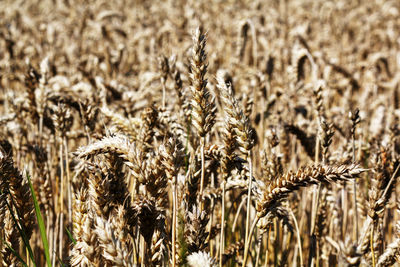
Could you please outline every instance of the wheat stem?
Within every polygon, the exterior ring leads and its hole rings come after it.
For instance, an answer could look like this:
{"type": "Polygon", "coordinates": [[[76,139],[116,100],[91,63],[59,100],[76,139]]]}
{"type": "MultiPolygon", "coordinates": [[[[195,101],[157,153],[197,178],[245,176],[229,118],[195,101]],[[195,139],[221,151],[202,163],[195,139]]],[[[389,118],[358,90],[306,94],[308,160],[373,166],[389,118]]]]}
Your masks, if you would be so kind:
{"type": "Polygon", "coordinates": [[[63,144],[61,140],[60,145],[60,171],[61,169],[60,176],[60,217],[59,226],[60,224],[59,231],[59,257],[62,257],[63,243],[63,233],[64,235],[63,225],[64,213],[63,215],[64,209],[64,171],[63,152],[63,144]]]}
{"type": "MultiPolygon", "coordinates": [[[[205,142],[205,136],[204,136],[202,137],[201,138],[201,172],[200,189],[200,197],[201,201],[203,197],[204,184],[205,172],[205,156],[204,152],[205,142]]],[[[203,208],[203,203],[202,206],[203,208]]]]}
{"type": "Polygon", "coordinates": [[[177,185],[176,183],[176,179],[173,180],[175,180],[173,186],[173,209],[172,228],[172,266],[175,267],[176,265],[176,237],[177,213],[177,194],[176,189],[177,185]]]}
{"type": "MultiPolygon", "coordinates": [[[[354,211],[355,229],[355,235],[356,243],[358,242],[359,234],[358,218],[357,199],[357,179],[354,179],[353,182],[353,188],[354,194],[353,198],[354,206],[354,211]]],[[[354,164],[355,160],[355,135],[353,130],[352,137],[352,161],[354,164]]]]}
{"type": "Polygon", "coordinates": [[[250,211],[251,201],[252,183],[253,178],[252,175],[252,165],[251,150],[249,150],[248,153],[249,172],[248,193],[247,200],[246,217],[246,221],[245,240],[247,240],[248,239],[250,223],[250,211]]]}
{"type": "Polygon", "coordinates": [[[226,182],[224,181],[223,180],[221,184],[222,190],[222,195],[221,220],[221,227],[220,242],[219,247],[220,245],[219,260],[219,266],[222,267],[223,261],[222,262],[223,256],[224,250],[225,250],[224,246],[225,240],[224,235],[225,217],[225,186],[226,182]]]}
{"type": "Polygon", "coordinates": [[[371,251],[372,263],[372,267],[375,267],[375,261],[374,244],[374,227],[375,229],[374,224],[371,228],[370,237],[370,245],[371,251]]]}
{"type": "Polygon", "coordinates": [[[69,216],[68,221],[71,226],[72,223],[72,198],[71,183],[70,176],[69,165],[68,144],[66,136],[64,136],[65,157],[66,165],[67,190],[68,198],[68,214],[69,216]]]}
{"type": "Polygon", "coordinates": [[[245,249],[243,259],[242,267],[245,267],[247,263],[248,253],[250,245],[253,232],[260,218],[258,217],[257,216],[255,220],[254,220],[249,232],[249,236],[245,243],[245,249]]]}
{"type": "Polygon", "coordinates": [[[299,249],[300,265],[302,267],[304,266],[303,262],[302,251],[302,247],[301,242],[300,233],[298,225],[297,220],[292,210],[290,208],[289,212],[293,219],[295,225],[297,240],[299,249]]]}

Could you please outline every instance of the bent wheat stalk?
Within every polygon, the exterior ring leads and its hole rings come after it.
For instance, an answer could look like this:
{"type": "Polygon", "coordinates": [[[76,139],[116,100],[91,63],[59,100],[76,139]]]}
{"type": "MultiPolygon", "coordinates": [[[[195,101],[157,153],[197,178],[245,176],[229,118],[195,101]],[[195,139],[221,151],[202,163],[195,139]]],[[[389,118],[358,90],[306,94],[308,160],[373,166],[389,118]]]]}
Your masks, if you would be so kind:
{"type": "Polygon", "coordinates": [[[250,245],[252,232],[259,219],[267,215],[271,210],[273,208],[280,204],[280,201],[286,197],[290,193],[303,187],[306,187],[314,184],[344,181],[353,179],[365,170],[354,164],[349,165],[331,166],[322,165],[302,167],[295,173],[291,172],[273,181],[263,190],[260,188],[255,188],[255,195],[258,195],[257,206],[256,205],[257,213],[257,219],[255,219],[251,228],[249,236],[246,240],[243,265],[241,266],[246,266],[248,255],[248,250],[250,245]]]}

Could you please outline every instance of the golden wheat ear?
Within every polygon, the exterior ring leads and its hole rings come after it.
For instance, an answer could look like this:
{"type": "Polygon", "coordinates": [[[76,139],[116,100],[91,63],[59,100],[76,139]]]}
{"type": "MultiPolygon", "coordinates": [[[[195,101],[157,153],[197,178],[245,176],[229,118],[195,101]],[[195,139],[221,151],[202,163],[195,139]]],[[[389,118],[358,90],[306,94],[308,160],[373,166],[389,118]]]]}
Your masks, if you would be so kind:
{"type": "Polygon", "coordinates": [[[257,207],[257,216],[260,218],[264,216],[284,198],[290,193],[300,188],[309,186],[313,184],[324,183],[331,183],[350,180],[354,178],[366,170],[357,165],[354,164],[350,165],[328,166],[323,165],[309,166],[299,169],[296,173],[290,172],[268,184],[264,190],[261,189],[261,195],[257,191],[258,196],[257,207]]]}
{"type": "Polygon", "coordinates": [[[210,102],[210,94],[207,88],[207,84],[208,82],[206,78],[207,68],[205,45],[206,45],[206,36],[199,27],[198,27],[193,35],[193,45],[192,52],[190,80],[191,82],[192,99],[191,103],[192,111],[192,123],[200,137],[204,137],[211,129],[214,123],[216,107],[213,100],[210,102]]]}

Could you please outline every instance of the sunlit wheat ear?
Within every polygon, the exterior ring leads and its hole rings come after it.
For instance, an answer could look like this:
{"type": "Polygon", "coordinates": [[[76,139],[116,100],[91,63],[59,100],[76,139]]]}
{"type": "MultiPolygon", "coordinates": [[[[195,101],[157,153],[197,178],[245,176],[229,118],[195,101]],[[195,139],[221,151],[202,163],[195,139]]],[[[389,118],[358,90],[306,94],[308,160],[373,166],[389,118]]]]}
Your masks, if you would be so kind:
{"type": "Polygon", "coordinates": [[[43,115],[47,99],[47,88],[46,88],[48,81],[50,73],[49,74],[50,70],[49,58],[47,57],[45,58],[44,58],[40,64],[40,75],[38,87],[35,91],[35,96],[37,111],[40,117],[43,118],[43,115]]]}
{"type": "Polygon", "coordinates": [[[3,125],[7,124],[7,123],[12,121],[16,118],[16,114],[15,113],[11,113],[0,117],[0,126],[3,125]]]}
{"type": "MultiPolygon", "coordinates": [[[[20,238],[18,231],[14,224],[10,211],[6,210],[5,210],[3,214],[4,218],[1,225],[4,230],[4,241],[14,250],[18,251],[19,246],[20,238]]],[[[2,260],[2,265],[5,266],[16,266],[19,262],[17,257],[13,254],[12,250],[6,246],[3,246],[1,250],[2,260]]]]}
{"type": "Polygon", "coordinates": [[[201,252],[195,252],[191,254],[187,257],[187,259],[189,266],[194,267],[213,267],[217,266],[217,263],[214,258],[211,257],[209,253],[200,251],[201,252]]]}
{"type": "Polygon", "coordinates": [[[389,266],[393,266],[394,263],[399,261],[400,259],[399,257],[400,253],[400,239],[398,238],[396,238],[393,242],[389,244],[384,253],[379,258],[379,260],[376,266],[383,267],[389,266]]]}
{"type": "Polygon", "coordinates": [[[313,93],[315,100],[315,107],[318,113],[319,118],[320,117],[324,117],[325,115],[325,111],[323,99],[323,90],[326,86],[325,82],[321,80],[319,81],[317,81],[316,85],[313,91],[313,93]]]}
{"type": "MultiPolygon", "coordinates": [[[[138,174],[143,176],[143,183],[146,193],[145,197],[151,201],[152,205],[154,205],[154,216],[157,216],[157,221],[153,224],[158,226],[162,224],[159,220],[165,220],[165,213],[167,209],[169,204],[168,197],[168,179],[166,174],[166,170],[162,163],[163,158],[159,150],[157,150],[154,155],[145,160],[143,164],[138,166],[139,170],[144,167],[142,174],[138,174]]],[[[133,196],[134,204],[137,200],[137,196],[133,196]]],[[[158,230],[165,232],[165,229],[158,228],[158,230]]],[[[132,172],[133,175],[136,175],[135,172],[132,172]]],[[[141,179],[140,177],[135,179],[141,179]]]]}
{"type": "Polygon", "coordinates": [[[69,131],[72,125],[72,116],[71,111],[65,104],[61,103],[58,104],[58,105],[54,107],[54,114],[52,118],[55,127],[61,137],[65,136],[66,132],[69,131]]]}
{"type": "Polygon", "coordinates": [[[88,132],[93,132],[95,129],[98,115],[100,111],[101,110],[88,100],[83,101],[79,102],[80,111],[80,115],[82,120],[82,122],[88,132]]]}
{"type": "Polygon", "coordinates": [[[40,205],[44,205],[44,210],[49,210],[54,206],[52,188],[52,182],[50,179],[50,171],[47,164],[48,156],[47,152],[44,147],[36,145],[32,147],[35,157],[35,163],[37,167],[37,174],[32,174],[33,185],[35,192],[37,192],[40,205]]]}
{"type": "Polygon", "coordinates": [[[254,140],[252,136],[252,131],[249,120],[244,114],[235,98],[232,90],[230,86],[228,87],[224,81],[223,77],[217,77],[218,85],[217,85],[220,91],[222,101],[225,107],[224,109],[227,117],[228,123],[227,121],[228,126],[234,129],[235,134],[238,145],[239,150],[247,157],[248,153],[254,144],[254,140]]]}
{"type": "Polygon", "coordinates": [[[200,137],[204,137],[211,129],[214,123],[216,109],[213,98],[210,102],[210,94],[207,88],[207,80],[205,77],[207,70],[206,53],[205,49],[206,41],[206,35],[202,32],[200,28],[197,28],[193,36],[193,44],[191,64],[191,72],[189,75],[191,84],[192,98],[191,104],[192,110],[192,123],[200,137]]]}
{"type": "MultiPolygon", "coordinates": [[[[230,173],[233,168],[233,160],[236,156],[235,150],[237,146],[236,139],[235,127],[229,119],[224,121],[224,126],[222,130],[222,134],[224,146],[223,151],[223,156],[221,160],[221,171],[225,180],[229,177],[230,173]]],[[[230,89],[229,93],[233,93],[231,85],[227,85],[224,78],[221,73],[218,77],[218,83],[217,87],[222,91],[222,90],[226,91],[230,89]]],[[[226,92],[221,94],[226,110],[225,115],[231,114],[233,107],[226,97],[228,96],[226,92]]]]}
{"type": "Polygon", "coordinates": [[[154,136],[154,127],[156,126],[158,115],[158,111],[155,107],[151,106],[149,107],[148,107],[142,112],[141,117],[142,121],[138,137],[137,136],[138,144],[139,148],[144,152],[149,152],[152,148],[152,140],[154,136]]]}
{"type": "Polygon", "coordinates": [[[165,145],[161,146],[160,154],[162,155],[162,163],[165,168],[168,179],[172,181],[174,179],[176,179],[176,177],[179,171],[179,168],[182,162],[183,156],[182,146],[181,148],[178,143],[177,145],[176,139],[170,139],[165,145]]]}
{"type": "Polygon", "coordinates": [[[191,210],[190,209],[186,216],[185,234],[185,238],[188,245],[188,252],[198,252],[203,250],[208,247],[207,238],[209,234],[206,229],[207,224],[209,220],[209,218],[206,212],[201,210],[198,206],[193,206],[191,210]]]}
{"type": "Polygon", "coordinates": [[[92,157],[98,154],[104,154],[109,152],[113,152],[118,154],[124,161],[124,162],[133,172],[134,177],[140,182],[143,183],[145,180],[146,175],[144,165],[145,167],[144,154],[136,147],[135,143],[130,142],[128,137],[123,135],[115,135],[106,137],[87,146],[80,147],[76,153],[78,157],[83,158],[88,157],[88,156],[92,157]]]}
{"type": "MultiPolygon", "coordinates": [[[[34,215],[34,207],[27,179],[21,175],[18,169],[14,167],[14,162],[12,158],[13,154],[12,147],[8,142],[3,140],[0,144],[0,189],[1,193],[0,198],[0,207],[2,223],[1,225],[4,227],[4,240],[13,249],[18,252],[21,240],[21,236],[14,220],[16,218],[19,225],[18,227],[23,230],[28,241],[31,237],[34,229],[35,220],[34,215]]],[[[3,263],[6,266],[10,266],[19,262],[17,258],[8,246],[2,246],[3,263]]]]}
{"type": "Polygon", "coordinates": [[[119,130],[130,137],[135,141],[138,137],[140,126],[142,122],[140,119],[134,118],[129,119],[111,110],[107,107],[106,106],[102,108],[101,107],[101,112],[109,119],[112,121],[113,125],[115,125],[117,128],[119,130]]]}
{"type": "Polygon", "coordinates": [[[110,266],[121,266],[119,267],[128,266],[135,266],[133,263],[133,258],[132,254],[133,250],[132,244],[129,242],[121,242],[116,233],[115,229],[115,225],[101,217],[95,217],[95,229],[94,231],[97,236],[101,249],[101,255],[106,263],[110,264],[110,266]]]}
{"type": "Polygon", "coordinates": [[[106,179],[104,173],[100,169],[96,168],[91,173],[88,178],[88,197],[89,203],[88,205],[91,212],[97,216],[107,215],[110,211],[111,206],[109,201],[110,199],[109,191],[110,187],[110,180],[106,179]]]}
{"type": "Polygon", "coordinates": [[[35,91],[38,87],[40,76],[40,75],[36,69],[32,66],[29,60],[28,59],[26,63],[27,65],[27,70],[25,74],[25,80],[24,80],[26,88],[27,93],[26,100],[28,104],[29,110],[31,114],[30,115],[34,122],[37,122],[39,115],[38,116],[37,103],[35,93],[35,91]]]}
{"type": "Polygon", "coordinates": [[[186,106],[186,101],[185,96],[183,90],[183,84],[181,76],[181,72],[174,66],[173,72],[174,84],[174,88],[178,97],[178,103],[179,107],[184,108],[185,104],[186,106]]]}
{"type": "Polygon", "coordinates": [[[199,171],[194,171],[191,173],[189,173],[186,183],[185,202],[185,206],[188,211],[193,205],[196,205],[196,201],[198,197],[198,194],[197,194],[200,181],[200,174],[201,172],[198,167],[199,163],[197,156],[195,156],[192,163],[191,164],[190,168],[192,168],[197,170],[199,171]]]}
{"type": "Polygon", "coordinates": [[[354,164],[352,165],[328,166],[320,165],[302,168],[295,173],[291,172],[271,182],[265,189],[260,192],[257,192],[258,196],[257,207],[257,217],[263,217],[268,213],[272,207],[276,206],[278,203],[290,193],[300,188],[309,186],[313,184],[346,181],[354,178],[366,170],[354,164]]]}
{"type": "Polygon", "coordinates": [[[388,245],[386,249],[382,255],[379,258],[376,266],[379,267],[393,266],[393,265],[396,261],[399,262],[400,260],[400,222],[396,222],[396,237],[394,241],[388,245]]]}
{"type": "Polygon", "coordinates": [[[169,72],[170,72],[170,64],[169,59],[164,55],[160,55],[162,56],[158,57],[158,66],[159,72],[160,72],[162,77],[165,81],[164,82],[167,80],[169,72]]]}
{"type": "Polygon", "coordinates": [[[333,124],[329,123],[328,123],[322,116],[320,125],[321,129],[319,139],[321,143],[322,149],[323,161],[326,163],[328,149],[332,142],[332,138],[334,134],[333,124]]]}
{"type": "Polygon", "coordinates": [[[315,233],[316,237],[319,242],[326,236],[327,232],[327,225],[330,223],[327,221],[328,215],[328,203],[326,199],[327,197],[327,189],[323,188],[320,196],[320,200],[316,221],[316,228],[315,233]]]}
{"type": "MultiPolygon", "coordinates": [[[[184,118],[180,118],[173,114],[171,111],[167,110],[160,110],[159,117],[159,121],[161,128],[164,128],[166,137],[167,136],[172,136],[169,138],[175,138],[177,139],[177,143],[184,144],[186,145],[186,141],[188,140],[187,129],[188,122],[187,121],[189,118],[185,116],[182,117],[184,118]],[[182,120],[186,121],[185,124],[180,124],[182,120]]],[[[181,117],[182,113],[180,116],[181,117]]]]}
{"type": "Polygon", "coordinates": [[[90,266],[98,262],[95,258],[96,236],[92,234],[92,223],[88,208],[88,196],[86,190],[81,190],[74,195],[73,210],[73,235],[77,243],[73,247],[71,253],[71,257],[70,262],[71,266],[90,266]]]}
{"type": "MultiPolygon", "coordinates": [[[[373,156],[371,161],[375,167],[371,181],[371,189],[369,193],[369,202],[368,209],[369,207],[368,215],[375,221],[376,221],[383,216],[383,212],[394,188],[396,180],[392,181],[393,183],[389,185],[390,179],[391,181],[392,172],[394,172],[392,164],[392,159],[389,152],[383,149],[382,149],[381,153],[373,156]],[[385,192],[387,186],[389,189],[385,192]]],[[[399,163],[395,164],[398,165],[399,163]]]]}
{"type": "Polygon", "coordinates": [[[169,236],[168,238],[166,230],[165,219],[166,219],[164,215],[160,214],[155,223],[156,223],[156,227],[155,231],[153,235],[151,249],[151,261],[153,265],[160,265],[164,261],[168,254],[168,242],[169,236]]]}

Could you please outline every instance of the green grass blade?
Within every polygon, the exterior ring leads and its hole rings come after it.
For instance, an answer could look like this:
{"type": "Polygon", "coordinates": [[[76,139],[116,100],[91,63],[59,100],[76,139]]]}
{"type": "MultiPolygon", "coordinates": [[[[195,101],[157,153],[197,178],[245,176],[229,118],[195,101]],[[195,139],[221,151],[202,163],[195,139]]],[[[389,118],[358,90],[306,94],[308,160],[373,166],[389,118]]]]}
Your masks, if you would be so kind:
{"type": "Polygon", "coordinates": [[[66,226],[65,229],[69,238],[73,243],[75,246],[77,243],[73,236],[72,235],[72,234],[68,229],[66,226]]]}
{"type": "Polygon", "coordinates": [[[57,260],[59,263],[61,267],[66,267],[64,263],[63,265],[63,263],[59,257],[57,255],[57,260]]]}
{"type": "Polygon", "coordinates": [[[39,227],[41,237],[45,255],[47,266],[50,267],[52,266],[50,257],[48,240],[46,234],[46,230],[42,215],[40,209],[39,204],[36,197],[29,174],[27,172],[27,177],[32,195],[32,196],[34,203],[35,211],[39,227]]]}
{"type": "Polygon", "coordinates": [[[3,244],[7,246],[11,251],[18,259],[23,265],[23,266],[28,267],[26,263],[20,256],[8,243],[3,240],[2,239],[3,244]]]}
{"type": "MultiPolygon", "coordinates": [[[[29,241],[26,235],[23,224],[18,222],[16,218],[12,208],[8,202],[7,200],[6,203],[6,204],[10,212],[10,214],[12,217],[14,223],[17,228],[18,232],[19,232],[24,244],[28,250],[29,255],[34,265],[35,266],[36,266],[32,249],[29,243],[29,241]]],[[[15,207],[16,207],[12,196],[10,193],[11,204],[15,207]]],[[[21,220],[21,216],[17,209],[17,214],[19,218],[19,221],[23,221],[21,220]]]]}

